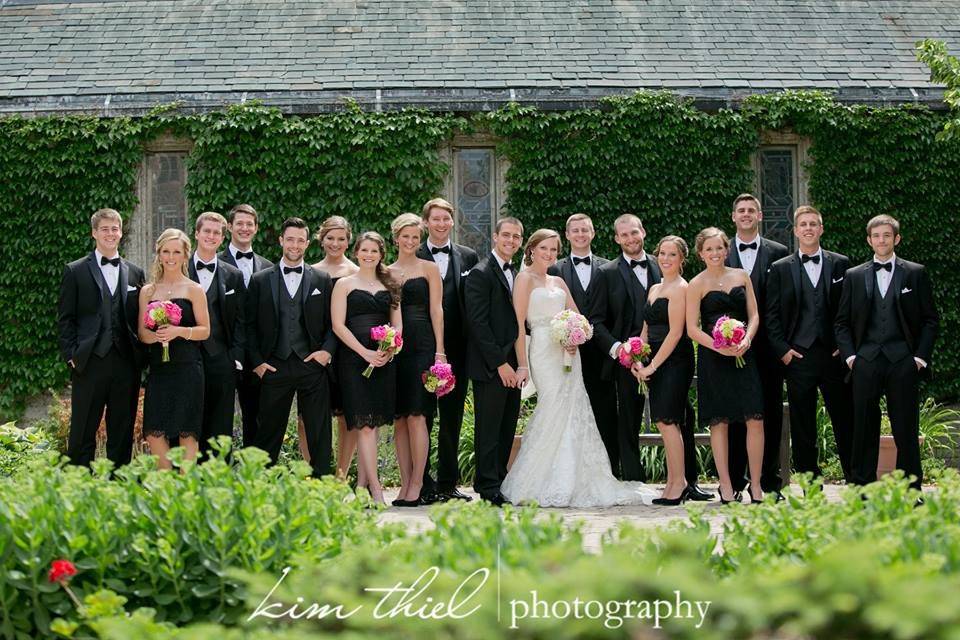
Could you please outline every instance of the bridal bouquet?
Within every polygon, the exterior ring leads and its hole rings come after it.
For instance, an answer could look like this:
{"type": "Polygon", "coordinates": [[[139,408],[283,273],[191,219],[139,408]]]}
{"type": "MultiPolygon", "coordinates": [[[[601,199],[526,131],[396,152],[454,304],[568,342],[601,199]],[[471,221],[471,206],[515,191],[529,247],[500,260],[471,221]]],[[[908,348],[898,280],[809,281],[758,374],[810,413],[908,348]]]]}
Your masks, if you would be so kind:
{"type": "MultiPolygon", "coordinates": [[[[714,348],[737,347],[743,340],[746,336],[746,329],[744,323],[725,315],[718,318],[712,332],[713,344],[714,348]]],[[[742,356],[736,356],[736,366],[741,369],[745,364],[742,356]]]]}
{"type": "MultiPolygon", "coordinates": [[[[401,332],[391,325],[385,324],[386,325],[375,326],[370,329],[370,338],[378,343],[378,351],[391,352],[391,357],[401,350],[403,345],[403,340],[401,332]]],[[[362,374],[365,378],[369,378],[372,374],[374,369],[374,365],[368,365],[362,374]]]]}
{"type": "MultiPolygon", "coordinates": [[[[154,301],[149,303],[144,314],[144,326],[148,329],[155,331],[162,326],[179,326],[182,316],[182,309],[172,301],[166,300],[164,301],[154,301]]],[[[162,362],[169,362],[169,343],[162,343],[162,362]]]]}
{"type": "MultiPolygon", "coordinates": [[[[593,328],[585,317],[566,308],[554,316],[550,324],[550,336],[563,347],[579,346],[587,342],[593,336],[593,328]]],[[[569,373],[572,369],[573,356],[565,350],[563,354],[564,371],[569,373]]]]}
{"type": "Polygon", "coordinates": [[[422,373],[422,379],[425,389],[431,393],[435,393],[438,398],[443,396],[455,389],[456,379],[452,371],[452,366],[447,363],[437,362],[432,365],[428,371],[422,373]]]}
{"type": "MultiPolygon", "coordinates": [[[[633,364],[638,362],[644,364],[647,362],[652,352],[650,345],[646,343],[639,337],[631,337],[622,343],[618,352],[618,359],[621,366],[630,369],[633,364]]],[[[647,385],[644,381],[640,381],[638,387],[638,393],[646,395],[648,391],[647,385]]]]}

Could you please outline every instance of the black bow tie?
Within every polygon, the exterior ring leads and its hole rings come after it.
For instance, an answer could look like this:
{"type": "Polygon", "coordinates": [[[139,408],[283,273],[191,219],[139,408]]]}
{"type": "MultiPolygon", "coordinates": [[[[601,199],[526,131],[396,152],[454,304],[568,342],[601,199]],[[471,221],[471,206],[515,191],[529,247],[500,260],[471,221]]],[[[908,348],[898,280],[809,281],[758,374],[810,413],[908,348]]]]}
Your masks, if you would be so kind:
{"type": "Polygon", "coordinates": [[[801,256],[802,265],[808,262],[812,262],[819,265],[821,258],[819,254],[811,256],[805,254],[801,256]]]}
{"type": "Polygon", "coordinates": [[[448,246],[438,247],[431,247],[431,254],[435,255],[442,252],[443,253],[450,254],[451,252],[449,245],[448,246]]]}
{"type": "Polygon", "coordinates": [[[506,273],[506,271],[511,271],[515,268],[513,264],[509,262],[505,262],[503,265],[503,269],[506,273]]]}
{"type": "Polygon", "coordinates": [[[892,262],[884,263],[874,262],[873,269],[874,267],[874,271],[886,270],[888,272],[892,272],[892,262]]]}
{"type": "Polygon", "coordinates": [[[100,263],[103,266],[109,264],[115,267],[119,267],[121,259],[118,257],[110,259],[102,255],[100,263]]]}
{"type": "Polygon", "coordinates": [[[629,265],[631,269],[638,267],[638,266],[642,268],[646,269],[648,265],[648,259],[644,259],[642,260],[630,260],[629,265]]]}
{"type": "Polygon", "coordinates": [[[196,263],[196,268],[198,272],[203,269],[208,269],[211,273],[215,272],[216,262],[209,263],[205,263],[198,260],[196,263]]]}
{"type": "Polygon", "coordinates": [[[591,256],[585,257],[573,257],[573,262],[574,266],[579,264],[583,264],[590,265],[591,263],[591,256]]]}
{"type": "Polygon", "coordinates": [[[748,249],[757,250],[757,242],[755,241],[750,243],[739,243],[739,251],[743,251],[748,249]]]}
{"type": "Polygon", "coordinates": [[[284,275],[291,273],[291,272],[300,273],[302,274],[303,270],[302,264],[301,266],[291,267],[284,266],[283,271],[284,275]]]}
{"type": "Polygon", "coordinates": [[[247,252],[237,251],[234,257],[238,260],[244,258],[248,259],[253,260],[254,256],[254,252],[252,251],[247,252]]]}

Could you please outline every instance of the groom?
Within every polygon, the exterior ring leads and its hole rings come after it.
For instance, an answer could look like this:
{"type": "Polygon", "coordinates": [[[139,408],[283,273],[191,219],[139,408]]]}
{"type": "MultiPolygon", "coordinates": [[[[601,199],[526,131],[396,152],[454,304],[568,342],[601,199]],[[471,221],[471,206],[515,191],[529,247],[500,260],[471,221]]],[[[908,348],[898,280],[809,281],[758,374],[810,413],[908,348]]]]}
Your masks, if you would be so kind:
{"type": "Polygon", "coordinates": [[[517,218],[505,217],[498,220],[495,229],[492,252],[469,272],[465,280],[464,298],[469,339],[467,345],[467,373],[473,384],[475,411],[475,433],[474,438],[476,469],[474,488],[481,498],[497,506],[507,503],[500,491],[515,433],[520,404],[520,385],[526,377],[526,371],[517,371],[515,345],[519,330],[512,302],[512,293],[515,276],[511,259],[522,243],[523,226],[517,218]]]}

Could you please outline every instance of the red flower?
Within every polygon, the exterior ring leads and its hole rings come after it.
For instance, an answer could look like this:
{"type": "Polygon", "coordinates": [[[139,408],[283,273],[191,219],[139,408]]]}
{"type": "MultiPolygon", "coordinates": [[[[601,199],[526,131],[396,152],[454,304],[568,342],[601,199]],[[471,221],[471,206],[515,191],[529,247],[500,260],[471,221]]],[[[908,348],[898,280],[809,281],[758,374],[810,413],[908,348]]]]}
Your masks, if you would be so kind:
{"type": "Polygon", "coordinates": [[[49,581],[52,583],[54,582],[63,583],[78,573],[74,564],[68,560],[61,560],[63,559],[53,561],[48,576],[49,581]]]}

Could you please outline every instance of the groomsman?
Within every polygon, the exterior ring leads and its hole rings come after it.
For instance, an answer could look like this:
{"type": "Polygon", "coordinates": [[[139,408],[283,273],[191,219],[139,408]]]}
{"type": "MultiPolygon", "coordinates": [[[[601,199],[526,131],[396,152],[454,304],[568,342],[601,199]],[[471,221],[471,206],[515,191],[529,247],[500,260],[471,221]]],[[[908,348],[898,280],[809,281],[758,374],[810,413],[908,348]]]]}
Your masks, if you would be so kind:
{"type": "Polygon", "coordinates": [[[521,387],[528,372],[518,371],[515,344],[520,331],[511,299],[516,270],[510,261],[522,243],[523,226],[517,218],[503,217],[496,222],[492,252],[469,272],[465,280],[464,297],[469,338],[467,345],[467,373],[473,384],[475,411],[475,449],[476,471],[474,487],[481,498],[498,506],[507,502],[500,492],[518,420],[521,397],[521,387]]]}
{"type": "Polygon", "coordinates": [[[834,330],[842,357],[852,373],[854,425],[852,449],[852,479],[855,484],[865,485],[876,480],[879,444],[880,396],[886,396],[888,414],[897,450],[897,468],[914,478],[911,486],[920,489],[923,479],[919,447],[919,380],[929,377],[933,347],[938,331],[939,318],[934,303],[930,278],[924,266],[898,258],[894,251],[901,239],[899,221],[888,215],[877,215],[867,223],[867,241],[874,253],[872,260],[847,271],[834,330]]]}
{"type": "Polygon", "coordinates": [[[294,393],[303,418],[309,455],[314,477],[329,474],[332,442],[328,369],[336,343],[330,317],[330,302],[332,283],[330,276],[305,264],[303,257],[309,244],[309,229],[301,218],[286,219],[281,227],[280,244],[284,253],[280,263],[254,274],[247,293],[246,310],[248,359],[255,374],[261,378],[260,423],[254,445],[268,452],[273,462],[277,462],[290,414],[294,393]]]}
{"type": "MultiPolygon", "coordinates": [[[[253,251],[252,243],[258,229],[258,214],[250,204],[238,204],[229,211],[227,217],[231,240],[226,250],[218,254],[221,261],[239,269],[243,277],[244,287],[248,288],[253,274],[271,267],[273,263],[253,251]]],[[[249,362],[241,361],[242,369],[236,373],[236,386],[242,417],[243,446],[253,446],[259,422],[260,378],[253,373],[249,362]]]]}
{"type": "Polygon", "coordinates": [[[189,264],[189,276],[205,289],[210,321],[210,337],[200,343],[204,367],[204,395],[200,445],[203,450],[209,449],[208,440],[221,435],[232,436],[236,383],[244,358],[243,294],[245,290],[243,276],[239,270],[218,257],[216,253],[223,241],[227,226],[227,220],[217,212],[206,212],[199,215],[195,222],[196,250],[189,264]]]}
{"type": "MultiPolygon", "coordinates": [[[[764,492],[776,493],[780,501],[782,485],[779,462],[782,433],[782,401],[784,374],[782,363],[769,346],[766,327],[766,291],[768,270],[774,262],[787,256],[789,252],[784,245],[760,236],[759,226],[763,216],[759,200],[750,193],[738,195],[733,204],[732,219],[736,226],[736,234],[726,262],[727,266],[744,269],[751,277],[761,319],[759,330],[752,344],[761,378],[764,404],[764,448],[761,487],[764,492]]],[[[736,500],[747,483],[746,425],[732,421],[728,429],[729,461],[728,466],[736,500]]]]}
{"type": "MultiPolygon", "coordinates": [[[[454,223],[454,207],[441,197],[426,202],[422,209],[422,218],[428,232],[427,240],[419,247],[417,254],[421,259],[434,261],[438,266],[443,284],[443,304],[444,344],[440,346],[458,381],[453,391],[440,398],[437,403],[439,416],[437,481],[430,476],[429,464],[425,470],[422,494],[425,502],[458,499],[468,501],[472,499],[458,490],[459,474],[458,451],[467,390],[466,359],[466,327],[463,297],[463,278],[479,261],[474,249],[452,242],[450,236],[454,223]]],[[[428,422],[432,430],[433,415],[428,422]]]]}
{"type": "Polygon", "coordinates": [[[790,416],[793,464],[797,472],[810,472],[817,476],[823,475],[818,463],[817,390],[821,391],[830,418],[845,479],[851,481],[850,454],[853,425],[851,387],[845,382],[846,368],[839,356],[833,326],[849,261],[846,256],[822,249],[820,239],[824,231],[821,213],[811,206],[800,206],[794,214],[794,234],[798,241],[799,251],[773,263],[768,275],[766,293],[766,322],[770,347],[784,365],[790,416]]]}
{"type": "Polygon", "coordinates": [[[118,467],[130,462],[141,372],[145,359],[137,334],[139,292],[144,282],[144,273],[139,267],[120,258],[118,248],[122,235],[122,218],[116,210],[104,208],[94,212],[90,221],[95,248],[89,255],[66,265],[62,277],[58,305],[59,348],[61,356],[71,370],[71,418],[66,454],[74,465],[90,465],[95,455],[97,431],[106,408],[106,456],[118,467]]]}
{"type": "Polygon", "coordinates": [[[606,423],[600,427],[603,442],[616,442],[616,450],[610,457],[614,475],[628,481],[642,480],[642,471],[639,453],[639,435],[642,425],[645,397],[637,392],[637,383],[629,369],[621,366],[617,358],[622,343],[632,336],[640,336],[649,288],[661,281],[661,273],[655,259],[649,258],[643,248],[645,232],[640,219],[632,214],[623,214],[614,221],[615,241],[622,250],[621,256],[602,265],[596,274],[600,277],[590,318],[595,330],[592,341],[606,355],[601,366],[601,377],[607,384],[614,383],[618,402],[618,415],[615,423],[606,423]]]}

